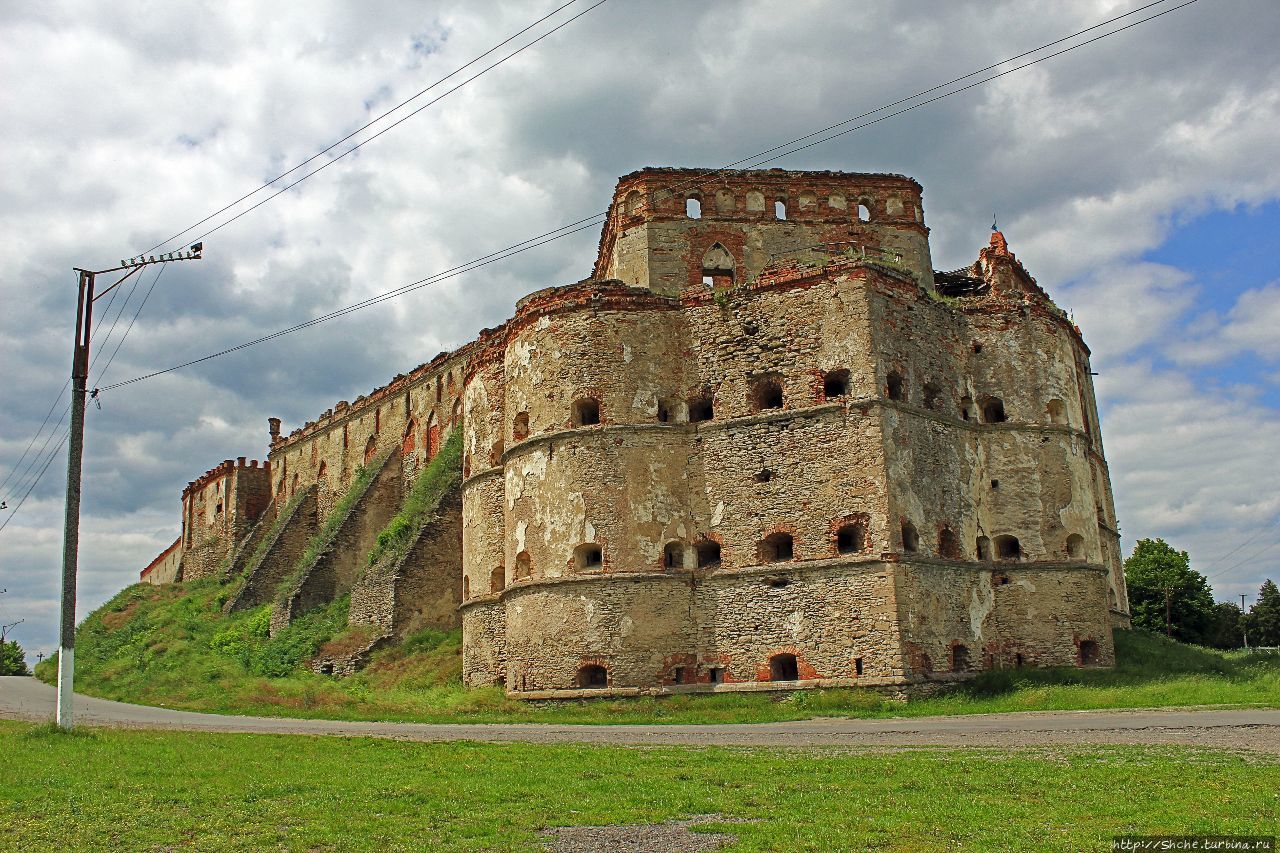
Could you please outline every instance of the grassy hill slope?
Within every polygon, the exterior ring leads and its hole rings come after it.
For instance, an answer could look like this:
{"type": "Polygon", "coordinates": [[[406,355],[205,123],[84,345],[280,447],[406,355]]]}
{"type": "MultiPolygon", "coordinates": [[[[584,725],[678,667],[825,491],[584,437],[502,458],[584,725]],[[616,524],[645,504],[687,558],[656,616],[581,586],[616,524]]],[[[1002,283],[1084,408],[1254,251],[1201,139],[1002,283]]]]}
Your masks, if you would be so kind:
{"type": "MultiPolygon", "coordinates": [[[[507,699],[499,688],[466,689],[460,682],[460,634],[425,631],[376,654],[365,672],[343,680],[311,673],[303,664],[327,643],[344,643],[346,600],[311,612],[272,639],[267,636],[269,606],[226,617],[220,608],[240,580],[225,584],[205,580],[165,586],[135,585],[124,590],[84,620],[77,639],[77,690],[103,698],[203,711],[290,716],[432,721],[677,722],[765,721],[823,716],[876,716],[1228,704],[1280,707],[1280,657],[1225,653],[1176,643],[1160,636],[1136,631],[1117,632],[1118,667],[1111,669],[1048,669],[1004,670],[983,674],[949,695],[902,705],[865,690],[835,689],[773,695],[727,694],[529,704],[507,699]]],[[[55,670],[52,660],[37,667],[37,676],[52,682],[55,670]]]]}

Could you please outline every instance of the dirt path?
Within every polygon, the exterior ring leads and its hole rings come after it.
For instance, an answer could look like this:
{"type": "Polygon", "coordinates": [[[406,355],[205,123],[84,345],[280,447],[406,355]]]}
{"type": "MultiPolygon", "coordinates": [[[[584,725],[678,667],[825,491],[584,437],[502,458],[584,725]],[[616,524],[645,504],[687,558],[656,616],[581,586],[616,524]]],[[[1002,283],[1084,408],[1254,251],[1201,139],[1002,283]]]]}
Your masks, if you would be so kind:
{"type": "MultiPolygon", "coordinates": [[[[1251,750],[1280,755],[1280,710],[1155,710],[1016,713],[907,719],[831,719],[755,724],[673,725],[440,724],[310,720],[206,714],[114,702],[76,694],[76,720],[84,725],[247,733],[283,733],[340,736],[370,736],[419,741],[471,741],[645,745],[696,745],[863,748],[929,746],[1002,747],[1093,744],[1180,744],[1251,750]]],[[[40,721],[53,718],[55,689],[32,678],[2,677],[0,681],[0,718],[40,721]]]]}

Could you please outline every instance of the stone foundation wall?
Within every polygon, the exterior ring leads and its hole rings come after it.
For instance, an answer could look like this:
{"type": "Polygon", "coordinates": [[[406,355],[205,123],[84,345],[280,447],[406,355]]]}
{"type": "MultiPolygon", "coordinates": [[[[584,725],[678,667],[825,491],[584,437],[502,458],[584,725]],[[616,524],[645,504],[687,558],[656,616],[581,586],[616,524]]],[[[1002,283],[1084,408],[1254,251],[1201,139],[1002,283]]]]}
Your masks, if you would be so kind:
{"type": "Polygon", "coordinates": [[[1114,665],[1114,649],[1107,606],[1106,572],[1103,566],[1066,563],[1008,563],[986,564],[916,561],[900,563],[895,570],[900,622],[909,675],[916,680],[948,673],[971,673],[989,669],[1040,666],[1114,665]],[[1086,655],[1081,655],[1084,642],[1092,642],[1095,648],[1086,655]],[[964,650],[958,661],[954,652],[958,646],[964,650]]]}

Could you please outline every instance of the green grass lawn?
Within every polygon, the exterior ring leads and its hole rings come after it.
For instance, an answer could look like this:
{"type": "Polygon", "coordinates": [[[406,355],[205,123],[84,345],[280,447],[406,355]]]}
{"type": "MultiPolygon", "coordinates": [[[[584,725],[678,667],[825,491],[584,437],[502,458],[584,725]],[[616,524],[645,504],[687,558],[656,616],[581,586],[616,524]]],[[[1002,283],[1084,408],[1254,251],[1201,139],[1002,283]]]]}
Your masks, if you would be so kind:
{"type": "MultiPolygon", "coordinates": [[[[79,629],[76,662],[78,691],[110,699],[202,711],[285,716],[427,721],[627,723],[640,722],[753,722],[828,716],[914,716],[1012,711],[1211,705],[1280,706],[1280,656],[1249,656],[1183,645],[1152,634],[1124,631],[1116,633],[1118,665],[1113,669],[1025,669],[987,673],[945,696],[903,704],[889,701],[868,690],[838,689],[772,694],[725,694],[559,702],[531,704],[506,698],[498,688],[470,689],[461,685],[460,634],[425,632],[377,655],[367,669],[356,677],[341,680],[311,673],[301,664],[326,642],[344,642],[345,599],[312,612],[272,639],[267,637],[268,608],[224,617],[220,608],[235,587],[202,580],[182,585],[129,587],[88,617],[79,629]]],[[[51,682],[55,664],[46,660],[36,673],[51,682]]]]}
{"type": "Polygon", "coordinates": [[[42,727],[0,721],[0,749],[5,757],[0,783],[0,844],[4,849],[255,850],[539,849],[539,829],[555,826],[650,823],[704,814],[739,822],[710,824],[705,829],[735,834],[739,850],[1105,849],[1115,834],[1275,834],[1280,823],[1280,765],[1272,758],[1189,748],[1116,747],[1017,751],[925,750],[861,754],[822,750],[660,749],[514,744],[425,744],[383,740],[100,730],[66,736],[42,727]]]}

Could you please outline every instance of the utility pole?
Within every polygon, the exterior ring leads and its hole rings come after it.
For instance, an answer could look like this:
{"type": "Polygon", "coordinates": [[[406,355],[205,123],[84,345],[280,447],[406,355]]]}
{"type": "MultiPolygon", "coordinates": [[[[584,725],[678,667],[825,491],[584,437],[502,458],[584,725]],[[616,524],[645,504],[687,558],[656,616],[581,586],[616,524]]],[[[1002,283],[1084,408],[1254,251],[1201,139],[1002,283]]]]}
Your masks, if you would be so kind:
{"type": "Polygon", "coordinates": [[[1247,632],[1247,623],[1245,609],[1246,594],[1241,592],[1241,615],[1242,613],[1241,624],[1245,651],[1249,651],[1247,632]]]}
{"type": "Polygon", "coordinates": [[[83,441],[93,303],[146,266],[174,261],[201,259],[202,243],[196,243],[185,252],[176,252],[122,260],[118,267],[95,271],[75,268],[80,277],[71,379],[72,393],[64,531],[56,718],[57,726],[65,731],[73,728],[72,708],[75,634],[75,615],[83,441]],[[99,295],[94,293],[96,276],[123,270],[129,271],[99,295]]]}
{"type": "Polygon", "coordinates": [[[20,619],[15,622],[7,625],[0,625],[0,645],[4,644],[6,640],[7,631],[24,622],[24,619],[20,619]]]}

